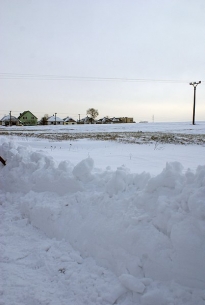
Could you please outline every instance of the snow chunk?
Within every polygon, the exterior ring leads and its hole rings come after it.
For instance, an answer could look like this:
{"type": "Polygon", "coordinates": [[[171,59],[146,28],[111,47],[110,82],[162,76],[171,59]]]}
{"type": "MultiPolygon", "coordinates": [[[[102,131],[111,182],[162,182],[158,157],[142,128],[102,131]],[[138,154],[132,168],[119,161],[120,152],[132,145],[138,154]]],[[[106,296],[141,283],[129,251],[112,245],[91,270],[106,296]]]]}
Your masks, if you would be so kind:
{"type": "Polygon", "coordinates": [[[118,168],[116,172],[115,172],[110,180],[107,184],[107,185],[106,189],[109,195],[111,196],[118,193],[118,192],[123,191],[126,189],[127,181],[126,182],[127,176],[126,169],[122,168],[118,168]]]}
{"type": "Polygon", "coordinates": [[[92,177],[91,172],[94,166],[94,162],[92,158],[91,159],[90,157],[84,160],[83,160],[74,167],[73,171],[73,175],[79,180],[83,182],[85,182],[89,180],[91,180],[92,177]]]}
{"type": "Polygon", "coordinates": [[[134,292],[140,293],[141,294],[143,293],[145,289],[145,285],[142,282],[142,281],[133,276],[129,274],[122,274],[119,278],[120,282],[128,289],[134,292]]]}
{"type": "Polygon", "coordinates": [[[165,298],[160,290],[156,289],[156,290],[151,291],[143,295],[141,300],[141,304],[144,305],[166,305],[171,303],[165,298]]]}
{"type": "Polygon", "coordinates": [[[155,177],[151,179],[150,180],[147,186],[147,191],[149,192],[153,192],[159,189],[159,188],[178,189],[178,185],[180,185],[181,180],[181,176],[183,168],[183,166],[178,162],[170,162],[172,163],[167,163],[165,168],[162,172],[162,173],[155,177]]]}

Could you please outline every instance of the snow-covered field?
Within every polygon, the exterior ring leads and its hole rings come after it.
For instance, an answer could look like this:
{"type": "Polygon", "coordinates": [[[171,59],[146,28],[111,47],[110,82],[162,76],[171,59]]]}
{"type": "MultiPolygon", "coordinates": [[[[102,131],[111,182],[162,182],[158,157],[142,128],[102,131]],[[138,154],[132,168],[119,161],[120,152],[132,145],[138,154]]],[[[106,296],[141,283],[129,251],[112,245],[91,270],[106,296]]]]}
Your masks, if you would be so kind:
{"type": "Polygon", "coordinates": [[[203,139],[205,132],[205,122],[193,126],[187,123],[136,124],[36,127],[0,127],[0,154],[6,161],[6,166],[0,165],[0,209],[1,213],[0,236],[1,247],[0,266],[0,305],[32,305],[82,305],[86,304],[101,305],[115,304],[130,305],[178,305],[182,304],[195,305],[205,305],[205,147],[202,141],[194,145],[195,136],[203,139]],[[119,141],[92,140],[82,135],[86,133],[125,133],[125,137],[130,137],[130,133],[139,131],[143,133],[174,133],[191,136],[193,144],[185,145],[155,141],[138,144],[126,143],[119,141]],[[64,133],[79,133],[82,137],[70,140],[56,140],[55,135],[64,133]],[[43,133],[44,138],[37,137],[43,133]],[[54,137],[46,137],[52,133],[54,137]]]}
{"type": "Polygon", "coordinates": [[[92,124],[76,125],[44,126],[38,125],[40,126],[22,126],[4,127],[0,127],[0,130],[4,130],[9,131],[9,130],[21,132],[31,131],[35,131],[37,133],[44,133],[49,131],[49,133],[54,132],[54,133],[63,132],[75,133],[76,132],[80,133],[91,132],[108,132],[106,131],[113,132],[127,132],[125,131],[134,132],[138,131],[149,132],[167,132],[176,133],[181,132],[179,133],[196,134],[205,134],[205,122],[201,121],[196,123],[196,125],[193,125],[189,122],[181,122],[177,123],[173,122],[169,123],[139,123],[117,124],[92,124]]]}

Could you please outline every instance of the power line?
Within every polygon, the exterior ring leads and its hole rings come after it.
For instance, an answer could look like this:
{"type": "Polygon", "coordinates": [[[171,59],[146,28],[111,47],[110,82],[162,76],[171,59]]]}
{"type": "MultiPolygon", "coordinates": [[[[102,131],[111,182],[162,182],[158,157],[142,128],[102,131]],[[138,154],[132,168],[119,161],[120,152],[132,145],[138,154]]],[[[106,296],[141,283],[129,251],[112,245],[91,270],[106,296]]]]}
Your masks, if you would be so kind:
{"type": "MultiPolygon", "coordinates": [[[[59,115],[69,116],[68,115],[73,117],[77,117],[79,116],[79,113],[70,113],[69,111],[67,112],[58,112],[59,115]]],[[[33,112],[37,115],[41,116],[45,114],[46,113],[48,113],[48,111],[31,111],[33,112]]],[[[9,113],[10,110],[6,109],[8,110],[3,109],[5,110],[1,110],[0,108],[0,114],[5,115],[7,115],[4,113],[9,113]]],[[[19,114],[19,113],[23,113],[23,110],[12,110],[12,113],[19,114]]],[[[82,116],[86,116],[86,113],[81,113],[80,115],[82,116]]],[[[49,112],[52,113],[52,111],[49,112]]]]}
{"type": "MultiPolygon", "coordinates": [[[[0,73],[0,79],[14,79],[41,80],[57,80],[78,81],[112,81],[133,82],[147,82],[174,83],[190,83],[190,80],[180,80],[152,79],[131,78],[127,78],[109,77],[91,77],[85,76],[87,77],[78,76],[58,75],[50,75],[44,74],[46,75],[36,74],[29,74],[9,73],[0,73]]],[[[205,81],[202,81],[202,83],[205,83],[205,81]]]]}
{"type": "MultiPolygon", "coordinates": [[[[68,114],[73,116],[77,116],[75,117],[79,116],[79,114],[75,113],[76,114],[72,113],[71,114],[68,110],[68,112],[64,113],[66,112],[62,113],[58,112],[59,115],[68,115],[68,114]]],[[[31,111],[35,113],[35,114],[39,114],[42,115],[48,113],[45,111],[40,112],[36,111],[31,111]]],[[[23,111],[20,111],[12,110],[12,113],[23,113],[23,111]]],[[[9,112],[9,110],[1,111],[0,109],[0,113],[5,113],[9,112]]],[[[81,113],[80,115],[84,115],[83,116],[87,114],[85,113],[81,113]]],[[[54,113],[52,112],[50,111],[50,113],[54,113]]]]}
{"type": "MultiPolygon", "coordinates": [[[[38,113],[42,113],[49,112],[47,110],[45,111],[34,111],[32,112],[38,113]]],[[[7,112],[10,110],[8,109],[2,109],[4,110],[0,109],[0,112],[7,112]]],[[[26,110],[12,110],[12,112],[23,112],[26,110]]],[[[63,113],[57,112],[60,114],[67,114],[67,112],[61,112],[63,113]]],[[[78,113],[71,113],[69,114],[76,115],[77,117],[78,113]]],[[[80,115],[85,115],[81,113],[80,115]]],[[[52,112],[51,110],[50,112],[52,112]]]]}

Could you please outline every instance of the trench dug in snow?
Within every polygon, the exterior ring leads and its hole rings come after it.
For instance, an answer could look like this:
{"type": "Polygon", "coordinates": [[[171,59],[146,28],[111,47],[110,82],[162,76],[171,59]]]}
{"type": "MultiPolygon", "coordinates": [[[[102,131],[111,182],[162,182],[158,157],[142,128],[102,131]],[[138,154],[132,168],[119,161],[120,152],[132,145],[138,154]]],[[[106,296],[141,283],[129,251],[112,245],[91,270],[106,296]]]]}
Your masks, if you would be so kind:
{"type": "Polygon", "coordinates": [[[64,161],[56,165],[52,158],[41,152],[33,152],[24,147],[16,146],[10,142],[2,144],[0,150],[9,161],[6,167],[1,169],[3,188],[5,192],[14,193],[19,204],[22,215],[30,220],[31,224],[45,232],[49,237],[66,240],[85,257],[92,256],[99,265],[109,268],[118,276],[121,283],[127,288],[138,293],[143,293],[146,285],[151,281],[174,281],[181,285],[204,290],[205,282],[205,228],[204,224],[205,216],[205,166],[199,166],[194,174],[190,171],[183,173],[181,164],[176,162],[167,164],[163,171],[157,177],[151,177],[149,173],[133,174],[125,166],[113,171],[108,168],[104,171],[95,168],[93,159],[89,158],[83,160],[74,167],[71,163],[64,161]]]}

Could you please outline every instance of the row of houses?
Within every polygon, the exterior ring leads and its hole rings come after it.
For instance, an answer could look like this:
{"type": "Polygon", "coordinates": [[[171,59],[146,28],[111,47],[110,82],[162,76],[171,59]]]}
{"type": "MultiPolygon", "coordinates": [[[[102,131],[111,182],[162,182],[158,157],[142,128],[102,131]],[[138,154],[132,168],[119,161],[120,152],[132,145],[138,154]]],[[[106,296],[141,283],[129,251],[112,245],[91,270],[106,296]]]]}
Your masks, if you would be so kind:
{"type": "Polygon", "coordinates": [[[12,116],[11,113],[11,111],[9,115],[5,115],[0,121],[0,125],[5,126],[17,125],[17,126],[21,125],[34,126],[38,124],[38,118],[33,114],[29,111],[25,111],[22,113],[20,113],[19,117],[12,116]]]}
{"type": "Polygon", "coordinates": [[[124,117],[112,118],[105,117],[98,120],[94,120],[93,118],[87,116],[84,118],[77,120],[75,120],[71,117],[67,116],[66,118],[62,119],[58,117],[55,115],[48,117],[43,117],[39,122],[37,117],[32,113],[28,110],[22,113],[17,117],[11,115],[11,111],[10,114],[3,117],[0,121],[0,125],[5,126],[13,126],[11,125],[23,126],[48,125],[64,125],[85,124],[103,124],[124,123],[134,123],[133,118],[124,117]]]}

